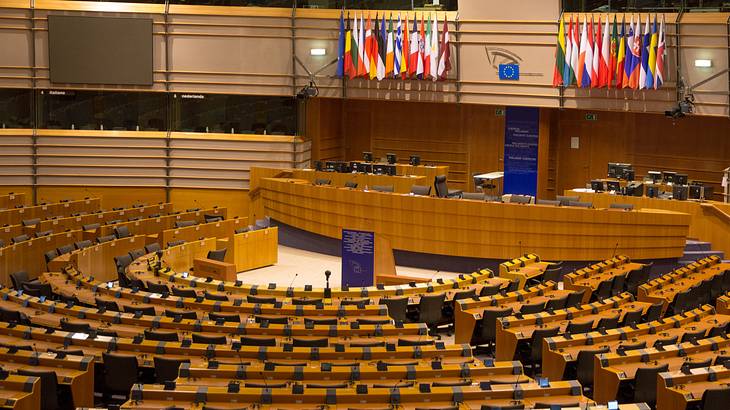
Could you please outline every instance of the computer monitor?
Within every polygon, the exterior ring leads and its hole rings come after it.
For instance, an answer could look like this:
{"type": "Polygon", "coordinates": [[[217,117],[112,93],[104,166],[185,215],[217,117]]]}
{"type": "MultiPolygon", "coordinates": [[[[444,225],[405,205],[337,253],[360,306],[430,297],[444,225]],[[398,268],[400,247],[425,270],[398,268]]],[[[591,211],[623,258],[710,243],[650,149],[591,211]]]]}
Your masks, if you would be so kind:
{"type": "Polygon", "coordinates": [[[315,161],[315,170],[318,171],[323,171],[324,169],[324,165],[322,161],[315,161]]]}
{"type": "Polygon", "coordinates": [[[328,172],[335,172],[336,162],[334,161],[327,161],[325,164],[325,171],[328,172]]]}
{"type": "Polygon", "coordinates": [[[662,179],[662,173],[659,171],[648,171],[647,177],[654,183],[657,183],[661,181],[662,179]]]}
{"type": "Polygon", "coordinates": [[[595,180],[591,181],[591,189],[595,192],[603,192],[604,190],[604,182],[600,180],[595,180]]]}
{"type": "Polygon", "coordinates": [[[386,153],[387,163],[392,165],[397,163],[397,158],[396,154],[390,153],[386,153]]]}
{"type": "Polygon", "coordinates": [[[608,174],[607,172],[609,178],[622,178],[624,174],[624,169],[631,169],[633,165],[625,163],[609,163],[608,166],[608,174]]]}
{"type": "Polygon", "coordinates": [[[673,189],[673,199],[678,200],[686,200],[688,199],[689,187],[686,185],[680,185],[676,184],[672,187],[673,189]]]}
{"type": "Polygon", "coordinates": [[[704,192],[703,199],[710,200],[713,198],[714,191],[714,187],[709,185],[704,185],[704,192]]]}
{"type": "Polygon", "coordinates": [[[364,152],[362,153],[363,157],[363,161],[368,162],[373,162],[373,156],[372,152],[364,152]]]}
{"type": "Polygon", "coordinates": [[[388,173],[387,169],[388,165],[384,164],[373,164],[372,166],[373,168],[372,173],[378,175],[387,175],[388,173]]]}
{"type": "Polygon", "coordinates": [[[702,187],[702,185],[698,184],[691,184],[693,185],[689,185],[689,189],[688,198],[691,199],[699,200],[701,195],[702,187]]]}
{"type": "Polygon", "coordinates": [[[618,181],[606,181],[606,189],[607,191],[620,192],[621,189],[620,184],[618,181]]]}
{"type": "Polygon", "coordinates": [[[658,198],[660,193],[659,186],[654,184],[648,184],[645,189],[646,191],[646,196],[652,198],[658,198]]]}
{"type": "Polygon", "coordinates": [[[421,160],[420,156],[416,155],[411,155],[409,159],[409,164],[413,166],[419,166],[421,161],[421,160]]]}
{"type": "Polygon", "coordinates": [[[639,182],[632,182],[627,185],[625,192],[625,195],[628,196],[642,197],[644,194],[644,184],[639,182]]]}
{"type": "Polygon", "coordinates": [[[686,174],[678,174],[680,173],[676,174],[674,178],[674,182],[675,184],[686,185],[688,184],[688,175],[686,174]]]}
{"type": "Polygon", "coordinates": [[[673,183],[675,182],[676,172],[672,171],[662,171],[662,179],[664,183],[673,183]]]}

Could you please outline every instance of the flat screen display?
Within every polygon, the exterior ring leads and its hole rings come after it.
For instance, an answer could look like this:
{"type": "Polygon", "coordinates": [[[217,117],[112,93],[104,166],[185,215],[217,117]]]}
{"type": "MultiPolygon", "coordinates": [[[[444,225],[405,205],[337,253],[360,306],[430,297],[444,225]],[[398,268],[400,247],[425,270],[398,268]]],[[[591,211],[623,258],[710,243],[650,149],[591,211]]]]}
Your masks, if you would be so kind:
{"type": "Polygon", "coordinates": [[[53,83],[98,84],[139,85],[153,85],[153,46],[152,19],[138,18],[92,17],[48,15],[49,35],[49,57],[50,79],[53,83]]]}

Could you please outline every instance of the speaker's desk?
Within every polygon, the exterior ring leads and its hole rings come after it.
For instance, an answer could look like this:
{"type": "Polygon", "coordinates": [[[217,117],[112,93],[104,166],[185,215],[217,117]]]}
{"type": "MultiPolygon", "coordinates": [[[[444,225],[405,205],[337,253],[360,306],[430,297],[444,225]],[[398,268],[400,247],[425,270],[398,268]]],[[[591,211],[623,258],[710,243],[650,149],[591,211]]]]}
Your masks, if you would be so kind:
{"type": "Polygon", "coordinates": [[[339,239],[343,228],[372,231],[389,239],[394,250],[454,256],[499,259],[519,253],[521,248],[540,255],[545,260],[569,260],[573,261],[602,260],[613,252],[618,241],[618,251],[635,259],[655,259],[680,257],[683,253],[689,224],[689,215],[669,211],[647,210],[627,212],[602,209],[571,208],[539,205],[492,203],[482,201],[415,196],[403,194],[346,189],[329,186],[315,186],[302,180],[279,178],[260,178],[260,196],[265,214],[278,221],[312,233],[339,239]]]}

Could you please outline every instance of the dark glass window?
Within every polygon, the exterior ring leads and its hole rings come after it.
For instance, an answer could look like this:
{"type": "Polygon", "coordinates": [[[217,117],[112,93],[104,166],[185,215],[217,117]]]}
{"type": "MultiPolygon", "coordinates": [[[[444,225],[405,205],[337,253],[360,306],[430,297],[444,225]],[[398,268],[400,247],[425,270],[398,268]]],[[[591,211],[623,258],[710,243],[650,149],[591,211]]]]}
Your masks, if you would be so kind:
{"type": "MultiPolygon", "coordinates": [[[[716,1],[696,0],[563,0],[563,6],[565,11],[570,12],[590,12],[627,11],[648,10],[660,12],[663,11],[677,11],[684,7],[690,6],[691,3],[705,3],[705,5],[695,7],[708,7],[710,3],[716,1]]],[[[722,0],[715,2],[722,3],[722,0]]]]}
{"type": "Polygon", "coordinates": [[[193,5],[203,5],[226,6],[237,6],[268,7],[282,7],[289,8],[293,7],[294,0],[171,0],[170,4],[193,5]]]}
{"type": "Polygon", "coordinates": [[[297,105],[294,97],[204,94],[190,93],[175,93],[172,98],[174,118],[173,130],[189,132],[220,132],[227,133],[250,134],[296,135],[297,126],[297,105]]]}
{"type": "Polygon", "coordinates": [[[33,124],[32,95],[32,90],[28,89],[0,89],[0,128],[32,128],[33,124]]]}
{"type": "Polygon", "coordinates": [[[440,0],[440,6],[433,6],[433,0],[297,0],[297,7],[308,8],[341,9],[341,8],[352,9],[383,10],[407,10],[418,9],[426,7],[438,7],[433,10],[458,10],[458,0],[440,0]]]}
{"type": "Polygon", "coordinates": [[[167,130],[167,97],[166,93],[146,92],[78,91],[74,90],[39,90],[38,94],[39,128],[126,130],[149,130],[167,130]]]}

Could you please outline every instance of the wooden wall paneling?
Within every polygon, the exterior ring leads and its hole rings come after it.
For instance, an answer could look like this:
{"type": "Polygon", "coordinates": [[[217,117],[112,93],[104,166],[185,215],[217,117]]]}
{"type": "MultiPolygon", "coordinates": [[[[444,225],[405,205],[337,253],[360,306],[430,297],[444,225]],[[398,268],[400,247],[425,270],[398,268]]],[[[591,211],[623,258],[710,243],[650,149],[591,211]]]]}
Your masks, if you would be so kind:
{"type": "MultiPolygon", "coordinates": [[[[24,186],[32,184],[33,165],[32,130],[26,129],[21,130],[15,129],[0,129],[0,184],[7,186],[24,186]]],[[[27,197],[32,199],[32,194],[27,197]]]]}
{"type": "Polygon", "coordinates": [[[140,187],[130,188],[126,188],[111,186],[104,187],[94,186],[42,186],[37,188],[37,202],[56,202],[66,199],[81,199],[87,197],[96,197],[101,199],[101,209],[110,210],[115,207],[123,207],[127,208],[137,204],[143,203],[149,205],[161,202],[165,202],[165,192],[164,188],[146,188],[140,187]]]}
{"type": "Polygon", "coordinates": [[[343,106],[347,102],[340,99],[320,98],[307,100],[307,125],[306,138],[311,140],[312,146],[311,155],[313,160],[345,160],[345,143],[343,136],[343,120],[342,116],[343,106]]]}
{"type": "Polygon", "coordinates": [[[496,116],[497,109],[503,110],[503,107],[488,106],[473,104],[462,104],[461,116],[464,138],[468,143],[469,165],[469,171],[466,176],[468,184],[468,189],[471,193],[476,191],[471,175],[477,173],[483,173],[499,171],[503,171],[504,141],[504,115],[496,116]]]}
{"type": "Polygon", "coordinates": [[[362,151],[373,151],[371,138],[372,126],[372,118],[371,107],[368,101],[362,100],[348,100],[343,101],[343,132],[345,144],[345,160],[358,160],[362,158],[362,151]]]}
{"type": "Polygon", "coordinates": [[[215,206],[227,208],[227,214],[228,218],[245,217],[249,216],[249,200],[248,191],[241,190],[201,189],[173,188],[170,191],[170,200],[174,205],[175,211],[182,211],[192,208],[199,208],[204,209],[211,208],[215,206]]]}
{"type": "Polygon", "coordinates": [[[549,161],[551,134],[551,120],[553,109],[540,109],[538,151],[538,171],[537,194],[538,198],[549,198],[549,161]]]}

